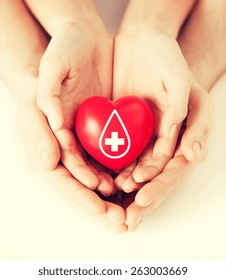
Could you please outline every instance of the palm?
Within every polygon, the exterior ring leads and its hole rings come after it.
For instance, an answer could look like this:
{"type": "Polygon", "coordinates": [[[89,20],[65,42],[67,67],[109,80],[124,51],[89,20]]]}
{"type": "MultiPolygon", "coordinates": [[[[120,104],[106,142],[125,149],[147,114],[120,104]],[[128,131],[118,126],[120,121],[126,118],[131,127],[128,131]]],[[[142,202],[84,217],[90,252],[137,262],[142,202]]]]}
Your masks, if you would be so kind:
{"type": "MultiPolygon", "coordinates": [[[[87,157],[83,150],[81,150],[76,141],[74,136],[74,121],[76,111],[81,102],[93,95],[103,95],[109,97],[111,92],[112,50],[112,38],[105,34],[97,34],[97,36],[91,35],[88,31],[84,33],[82,29],[78,29],[74,26],[67,26],[66,30],[60,30],[52,39],[43,57],[40,67],[40,85],[39,92],[40,108],[46,113],[52,107],[60,118],[62,123],[60,129],[54,132],[61,149],[61,161],[74,177],[84,184],[92,189],[98,186],[97,178],[99,173],[87,162],[87,157]],[[48,103],[46,97],[46,91],[50,95],[48,103]]],[[[108,190],[104,192],[109,194],[113,191],[108,183],[108,190]]],[[[99,178],[99,184],[102,179],[99,178]]]]}
{"type": "Polygon", "coordinates": [[[112,67],[111,63],[112,59],[112,38],[106,35],[99,36],[98,41],[94,38],[92,40],[87,36],[79,31],[77,33],[73,30],[71,37],[66,34],[58,38],[53,38],[57,41],[52,43],[57,50],[55,59],[62,62],[61,68],[62,74],[61,89],[60,98],[63,106],[65,118],[65,124],[69,124],[70,127],[73,127],[74,115],[80,103],[89,97],[95,95],[103,95],[110,98],[111,88],[111,76],[112,67]],[[74,45],[70,45],[72,41],[74,45]]]}
{"type": "MultiPolygon", "coordinates": [[[[116,39],[115,54],[114,81],[114,99],[118,99],[123,95],[137,95],[147,100],[153,110],[155,122],[154,131],[156,142],[148,147],[140,159],[140,165],[142,165],[142,171],[140,167],[137,181],[143,181],[152,178],[161,172],[168,160],[172,157],[176,143],[176,139],[179,131],[179,126],[171,140],[165,136],[164,125],[165,114],[168,108],[170,91],[174,90],[175,73],[184,67],[184,61],[177,45],[175,41],[167,36],[158,34],[153,35],[148,33],[137,36],[133,35],[121,35],[116,39]],[[147,165],[146,171],[144,165],[147,165]]],[[[180,86],[177,90],[180,95],[180,86]]]]}

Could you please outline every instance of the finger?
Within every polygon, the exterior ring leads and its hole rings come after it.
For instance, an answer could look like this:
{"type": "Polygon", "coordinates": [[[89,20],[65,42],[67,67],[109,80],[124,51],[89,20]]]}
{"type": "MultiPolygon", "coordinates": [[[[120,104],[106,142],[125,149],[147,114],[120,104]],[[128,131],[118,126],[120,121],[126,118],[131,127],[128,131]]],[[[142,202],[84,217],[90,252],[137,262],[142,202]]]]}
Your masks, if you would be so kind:
{"type": "Polygon", "coordinates": [[[65,127],[61,128],[63,129],[58,130],[55,134],[59,143],[61,150],[61,161],[64,165],[76,179],[84,185],[93,190],[97,188],[99,181],[97,175],[93,171],[86,163],[77,147],[76,141],[74,136],[72,132],[69,128],[65,127]]]}
{"type": "Polygon", "coordinates": [[[134,201],[126,210],[126,222],[125,222],[128,227],[128,231],[131,232],[135,231],[142,222],[144,217],[146,216],[148,212],[150,212],[153,206],[154,205],[150,205],[147,207],[142,207],[138,206],[134,201]]]}
{"type": "Polygon", "coordinates": [[[114,201],[108,202],[106,202],[107,208],[106,214],[105,214],[110,224],[110,228],[114,230],[119,233],[125,232],[127,230],[127,226],[125,224],[125,218],[126,218],[124,209],[113,200],[114,201]]]}
{"type": "Polygon", "coordinates": [[[125,224],[125,218],[126,218],[124,209],[122,208],[120,200],[118,199],[116,195],[114,196],[109,198],[109,200],[105,202],[106,204],[106,212],[103,216],[107,223],[110,228],[119,233],[121,233],[127,231],[127,227],[125,224]]]}
{"type": "Polygon", "coordinates": [[[54,171],[47,172],[39,171],[42,176],[50,183],[53,188],[63,195],[64,198],[77,209],[89,214],[97,216],[104,215],[106,211],[106,206],[103,200],[94,192],[90,190],[83,185],[78,181],[72,177],[69,171],[62,165],[58,165],[54,171]]]}
{"type": "Polygon", "coordinates": [[[35,152],[37,159],[41,165],[45,170],[53,170],[57,165],[60,159],[60,149],[55,137],[47,124],[46,119],[41,112],[34,103],[32,104],[24,104],[19,110],[17,114],[17,125],[21,132],[27,138],[29,138],[29,143],[33,145],[32,153],[32,157],[34,156],[33,152],[35,152]]]}
{"type": "Polygon", "coordinates": [[[132,192],[134,193],[126,194],[122,194],[122,201],[123,205],[126,210],[126,220],[125,222],[128,227],[128,231],[130,232],[135,231],[142,221],[144,216],[145,216],[147,211],[149,210],[150,206],[146,207],[141,207],[136,204],[134,200],[135,200],[136,194],[138,192],[132,192]]]}
{"type": "Polygon", "coordinates": [[[109,196],[115,194],[116,190],[117,191],[114,185],[114,181],[109,170],[107,170],[107,169],[92,158],[89,158],[89,162],[87,163],[88,165],[91,169],[97,176],[99,181],[99,183],[96,189],[96,191],[97,191],[104,196],[109,196]]]}
{"type": "Polygon", "coordinates": [[[115,191],[113,179],[110,175],[105,172],[99,171],[98,177],[99,181],[99,184],[97,188],[95,189],[103,195],[105,196],[109,196],[113,194],[115,191]]]}
{"type": "Polygon", "coordinates": [[[63,107],[60,99],[62,82],[63,82],[67,74],[65,67],[61,59],[57,56],[51,53],[51,42],[42,58],[40,63],[39,76],[39,85],[38,89],[37,102],[40,109],[44,112],[47,117],[50,126],[53,131],[57,131],[62,127],[64,120],[63,111],[63,107]]]}
{"type": "Polygon", "coordinates": [[[163,202],[165,198],[164,197],[157,200],[149,205],[145,207],[141,207],[139,206],[134,202],[127,208],[126,213],[126,224],[128,227],[128,231],[131,232],[135,231],[140,225],[142,222],[145,216],[150,215],[155,209],[159,207],[162,202],[163,202]]]}
{"type": "Polygon", "coordinates": [[[156,201],[162,198],[164,198],[178,186],[185,174],[188,169],[193,165],[187,161],[183,155],[172,158],[161,173],[150,182],[143,186],[138,192],[135,198],[135,201],[138,206],[143,207],[147,206],[156,201]]]}
{"type": "Polygon", "coordinates": [[[118,190],[122,190],[122,186],[125,180],[130,177],[136,165],[136,161],[132,163],[128,166],[122,170],[121,170],[117,176],[114,181],[115,183],[115,185],[118,190]]]}
{"type": "Polygon", "coordinates": [[[139,183],[135,182],[133,175],[131,175],[123,182],[122,186],[122,190],[127,193],[130,193],[141,188],[143,185],[143,183],[139,183]]]}
{"type": "Polygon", "coordinates": [[[161,172],[172,157],[175,149],[179,132],[180,126],[178,126],[172,138],[172,139],[167,138],[160,135],[157,139],[155,143],[150,143],[147,147],[144,152],[140,157],[138,161],[138,163],[132,175],[135,181],[135,182],[140,183],[151,180],[155,177],[161,172]]]}
{"type": "Polygon", "coordinates": [[[127,226],[124,224],[120,225],[112,225],[109,227],[118,233],[123,233],[127,231],[127,226]]]}
{"type": "Polygon", "coordinates": [[[200,87],[196,85],[192,90],[190,100],[189,99],[190,106],[190,110],[189,115],[187,119],[187,126],[184,134],[182,138],[181,147],[183,153],[188,161],[193,162],[197,161],[200,162],[205,158],[206,154],[209,135],[211,131],[213,125],[214,119],[214,108],[212,100],[207,92],[200,87]]]}
{"type": "Polygon", "coordinates": [[[167,98],[167,109],[164,115],[162,120],[162,124],[164,131],[164,136],[170,139],[172,138],[176,130],[177,126],[183,122],[187,115],[188,109],[188,103],[189,95],[191,87],[191,76],[188,69],[186,65],[181,69],[181,72],[171,73],[166,81],[165,80],[164,86],[166,90],[167,98]]]}

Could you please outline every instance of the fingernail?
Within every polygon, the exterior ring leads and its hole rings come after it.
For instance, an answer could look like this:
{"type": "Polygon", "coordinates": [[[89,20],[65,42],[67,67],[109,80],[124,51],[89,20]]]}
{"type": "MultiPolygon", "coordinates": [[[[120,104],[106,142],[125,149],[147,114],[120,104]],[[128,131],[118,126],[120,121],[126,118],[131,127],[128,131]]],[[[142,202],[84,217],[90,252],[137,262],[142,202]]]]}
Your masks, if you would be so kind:
{"type": "Polygon", "coordinates": [[[132,174],[133,178],[136,183],[142,183],[147,180],[144,178],[144,174],[143,174],[142,170],[139,169],[137,170],[132,174]]]}
{"type": "Polygon", "coordinates": [[[142,216],[137,217],[139,218],[130,226],[135,226],[136,225],[142,221],[142,216]]]}
{"type": "Polygon", "coordinates": [[[169,135],[168,136],[170,140],[172,139],[175,133],[177,125],[176,127],[175,123],[171,128],[169,132],[169,135]]]}
{"type": "Polygon", "coordinates": [[[200,157],[201,149],[201,145],[197,142],[196,141],[193,145],[193,149],[195,153],[196,157],[196,159],[199,159],[200,157]]]}
{"type": "Polygon", "coordinates": [[[124,186],[123,190],[124,192],[129,193],[133,192],[134,190],[134,188],[128,188],[130,187],[125,188],[124,186]]]}
{"type": "Polygon", "coordinates": [[[132,232],[136,231],[139,226],[142,222],[142,217],[141,219],[137,221],[137,222],[133,224],[128,226],[128,232],[132,232]]]}
{"type": "Polygon", "coordinates": [[[147,198],[149,197],[144,196],[146,197],[142,196],[141,198],[137,199],[135,200],[137,201],[135,201],[138,206],[142,207],[146,207],[150,205],[151,203],[152,205],[153,200],[148,200],[147,198]]]}
{"type": "Polygon", "coordinates": [[[134,181],[139,184],[139,183],[143,183],[147,180],[141,177],[136,175],[135,177],[134,175],[134,181]]]}
{"type": "Polygon", "coordinates": [[[129,184],[127,180],[125,180],[122,185],[122,189],[126,192],[128,193],[133,191],[134,190],[134,186],[133,185],[132,187],[130,182],[129,184]]]}
{"type": "Polygon", "coordinates": [[[56,119],[53,115],[49,115],[48,117],[48,121],[50,126],[53,131],[57,130],[58,124],[56,119]]]}
{"type": "Polygon", "coordinates": [[[128,232],[131,233],[135,232],[137,230],[137,226],[129,226],[128,228],[128,232]]]}
{"type": "Polygon", "coordinates": [[[48,168],[49,154],[47,150],[43,150],[40,155],[41,161],[42,164],[44,168],[48,168]]]}
{"type": "Polygon", "coordinates": [[[142,176],[139,176],[141,175],[137,172],[133,174],[133,178],[136,183],[142,183],[143,181],[142,176]]]}

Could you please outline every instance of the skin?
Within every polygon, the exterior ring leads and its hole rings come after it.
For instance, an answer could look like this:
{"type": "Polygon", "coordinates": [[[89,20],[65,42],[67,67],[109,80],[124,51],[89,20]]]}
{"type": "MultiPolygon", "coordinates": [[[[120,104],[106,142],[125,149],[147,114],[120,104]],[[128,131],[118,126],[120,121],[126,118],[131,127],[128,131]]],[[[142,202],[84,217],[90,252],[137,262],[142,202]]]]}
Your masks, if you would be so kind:
{"type": "MultiPolygon", "coordinates": [[[[126,180],[121,180],[124,172],[128,172],[127,168],[116,180],[116,184],[119,189],[129,192],[139,189],[142,183],[152,179],[156,176],[161,173],[168,161],[172,158],[181,125],[187,115],[189,94],[192,84],[192,80],[189,69],[178,44],[176,38],[184,21],[194,5],[195,1],[148,1],[144,0],[140,1],[130,1],[122,22],[115,40],[113,95],[115,100],[125,95],[137,95],[147,100],[153,110],[155,122],[154,137],[146,150],[139,159],[133,170],[132,175],[126,180]]],[[[191,155],[188,160],[193,161],[197,160],[197,155],[190,145],[188,148],[191,155]]]]}
{"type": "MultiPolygon", "coordinates": [[[[9,36],[13,32],[18,36],[13,36],[13,40],[2,40],[0,46],[7,55],[0,73],[2,77],[15,93],[19,101],[20,107],[17,120],[21,138],[30,157],[30,165],[67,199],[76,207],[91,214],[119,232],[135,230],[145,215],[157,207],[166,196],[177,186],[183,177],[194,164],[188,161],[200,160],[204,157],[206,144],[212,121],[212,104],[208,94],[197,82],[204,73],[191,66],[193,76],[185,79],[185,93],[180,101],[184,104],[189,101],[189,114],[187,118],[186,130],[178,144],[176,152],[173,154],[177,136],[182,134],[180,127],[185,115],[181,114],[178,120],[175,132],[169,138],[170,124],[160,133],[160,127],[154,128],[158,139],[157,146],[151,143],[139,160],[119,174],[115,181],[117,188],[127,190],[140,189],[136,195],[132,192],[123,196],[122,203],[114,196],[108,199],[98,195],[89,189],[96,189],[106,195],[114,193],[113,181],[112,177],[95,163],[87,161],[87,156],[72,136],[74,111],[70,104],[68,96],[75,97],[73,106],[78,106],[79,102],[88,97],[86,87],[90,88],[91,95],[98,91],[103,95],[110,94],[107,89],[111,88],[111,75],[112,39],[104,28],[100,33],[95,34],[90,23],[83,20],[90,17],[94,19],[92,23],[95,30],[102,25],[89,1],[84,1],[84,7],[79,0],[73,2],[81,6],[71,9],[71,1],[59,1],[59,5],[52,5],[54,13],[47,16],[40,1],[26,1],[30,8],[52,38],[50,44],[46,36],[19,0],[7,1],[2,1],[3,7],[13,15],[14,21],[1,17],[1,23],[4,28],[0,29],[4,36],[9,36]],[[68,18],[60,15],[64,7],[68,7],[68,11],[91,12],[90,16],[86,14],[79,21],[73,22],[74,16],[68,18]],[[142,182],[137,183],[134,179],[134,170],[142,166],[142,182]],[[168,149],[163,156],[156,159],[153,153],[159,150],[164,146],[168,149]],[[12,56],[14,46],[21,45],[21,41],[25,44],[16,53],[16,57],[12,56]],[[90,63],[97,60],[92,55],[97,55],[98,59],[110,63],[90,63]],[[198,141],[200,148],[194,152],[193,146],[198,141]],[[71,53],[71,45],[78,48],[78,52],[71,53]],[[126,188],[123,184],[127,179],[131,188],[126,188]],[[18,80],[12,69],[21,75],[18,80]],[[87,177],[92,178],[89,182],[83,180],[87,177]],[[12,22],[10,30],[6,22],[12,22]],[[32,42],[30,34],[35,34],[32,38],[37,38],[32,42]],[[101,45],[97,40],[101,35],[101,45]],[[26,57],[22,56],[26,47],[26,57]],[[6,65],[8,60],[12,65],[6,65]],[[77,62],[82,62],[79,68],[77,62]],[[210,119],[206,119],[207,114],[210,119]]],[[[119,64],[119,73],[123,73],[119,57],[123,57],[124,49],[129,46],[128,54],[135,57],[139,54],[135,40],[137,35],[139,39],[138,47],[157,40],[153,48],[160,51],[159,58],[167,57],[163,49],[159,48],[161,42],[166,43],[178,59],[180,67],[184,70],[187,77],[188,69],[175,39],[184,20],[195,1],[191,1],[184,9],[177,20],[173,16],[173,23],[177,22],[177,30],[171,26],[163,35],[163,25],[157,19],[161,10],[158,5],[154,25],[140,35],[131,33],[131,17],[128,17],[128,29],[121,29],[115,42],[115,63],[119,64]]],[[[159,109],[156,104],[156,115],[161,121],[168,112],[167,86],[163,88],[160,82],[168,75],[160,71],[157,75],[157,81],[153,89],[145,89],[137,78],[129,88],[125,87],[126,83],[118,79],[116,84],[116,78],[121,76],[114,72],[113,90],[114,98],[121,95],[123,90],[131,91],[142,89],[141,96],[150,98],[160,102],[159,109]],[[163,99],[153,93],[155,89],[159,89],[158,93],[164,95],[163,99]],[[147,97],[147,92],[153,94],[147,97]]],[[[179,40],[181,47],[189,66],[203,63],[196,57],[189,54],[189,47],[186,51],[185,46],[194,33],[194,27],[186,30],[187,34],[179,40]]],[[[199,41],[201,50],[206,37],[199,41]]],[[[165,65],[167,70],[171,64],[170,58],[165,65]]],[[[136,78],[136,69],[132,69],[131,74],[136,78]]],[[[170,109],[170,114],[174,123],[174,115],[170,109]]],[[[176,74],[181,72],[175,67],[176,74]]],[[[50,6],[54,1],[47,1],[50,6]]],[[[186,26],[190,27],[190,19],[186,26]]],[[[154,74],[154,70],[146,68],[154,74]]],[[[166,61],[162,59],[161,66],[166,61]]],[[[171,85],[172,81],[164,84],[171,85]]],[[[6,10],[2,9],[4,15],[6,10]]]]}
{"type": "MultiPolygon", "coordinates": [[[[91,164],[84,150],[79,145],[78,141],[75,136],[74,125],[75,114],[79,104],[90,96],[99,95],[111,98],[112,76],[112,65],[113,39],[105,28],[91,1],[66,1],[58,0],[57,2],[51,0],[44,3],[30,0],[25,2],[52,38],[45,52],[42,57],[39,68],[39,81],[37,97],[37,102],[38,106],[48,119],[49,125],[58,141],[61,154],[60,158],[63,165],[69,170],[73,177],[92,190],[97,190],[105,196],[111,195],[114,191],[113,181],[110,175],[102,169],[97,171],[96,165],[91,164]]],[[[48,154],[48,150],[43,151],[46,166],[54,166],[58,162],[51,162],[48,154]]]]}
{"type": "Polygon", "coordinates": [[[1,56],[0,71],[1,77],[10,88],[12,92],[18,101],[17,123],[18,131],[25,149],[30,167],[47,180],[51,186],[62,194],[62,197],[69,201],[72,205],[80,210],[84,211],[119,232],[124,232],[127,228],[125,224],[125,211],[118,203],[117,199],[112,197],[111,201],[107,201],[78,181],[59,160],[61,156],[61,151],[54,133],[50,128],[44,112],[37,106],[37,97],[39,81],[38,73],[40,61],[49,43],[49,39],[25,7],[20,0],[14,0],[12,1],[1,1],[0,31],[1,37],[5,39],[0,41],[0,49],[4,52],[4,56],[1,56]],[[40,165],[42,150],[48,150],[49,158],[58,165],[45,168],[41,163],[40,165]]]}
{"type": "Polygon", "coordinates": [[[211,1],[199,1],[199,2],[182,31],[178,40],[182,51],[187,61],[195,83],[193,85],[189,100],[189,113],[187,118],[186,129],[183,135],[173,158],[167,164],[161,174],[156,177],[152,181],[147,183],[136,195],[130,194],[135,197],[130,202],[127,195],[124,202],[127,207],[126,223],[128,226],[128,231],[135,231],[146,214],[150,214],[173,190],[179,186],[181,181],[197,164],[187,161],[184,155],[188,144],[199,138],[200,150],[200,159],[203,160],[206,155],[208,139],[214,119],[214,110],[212,101],[206,90],[209,90],[217,80],[226,70],[226,61],[222,59],[226,44],[224,37],[225,31],[225,20],[224,16],[226,7],[221,1],[214,3],[211,1]]]}
{"type": "MultiPolygon", "coordinates": [[[[189,135],[193,138],[199,138],[202,148],[200,156],[200,160],[203,160],[206,154],[207,146],[207,139],[212,127],[214,116],[213,104],[207,92],[201,88],[197,83],[192,88],[189,101],[189,105],[191,109],[187,119],[186,129],[180,140],[174,156],[166,165],[162,172],[152,180],[145,183],[136,194],[131,204],[129,204],[126,210],[126,222],[129,231],[135,230],[141,221],[143,217],[152,212],[155,208],[159,206],[164,199],[175,189],[179,186],[184,176],[190,172],[197,164],[189,162],[185,157],[182,151],[183,140],[186,134],[187,134],[185,139],[189,139],[189,135]],[[209,118],[207,122],[206,115],[209,114],[209,118]],[[209,134],[206,134],[207,130],[209,134]]],[[[129,197],[125,197],[125,205],[129,197]]],[[[128,180],[128,177],[123,177],[127,180],[128,180]]]]}

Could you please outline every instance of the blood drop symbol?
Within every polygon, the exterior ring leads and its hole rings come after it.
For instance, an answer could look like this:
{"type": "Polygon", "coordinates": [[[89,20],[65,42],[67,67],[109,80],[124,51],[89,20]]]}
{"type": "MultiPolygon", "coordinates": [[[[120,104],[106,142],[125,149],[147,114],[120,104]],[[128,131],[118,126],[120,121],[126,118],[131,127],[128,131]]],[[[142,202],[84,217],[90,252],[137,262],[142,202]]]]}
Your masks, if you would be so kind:
{"type": "Polygon", "coordinates": [[[102,153],[107,157],[113,159],[118,159],[123,157],[129,152],[131,145],[131,140],[128,132],[119,114],[116,109],[114,109],[108,119],[101,133],[99,140],[99,147],[102,153]]]}

